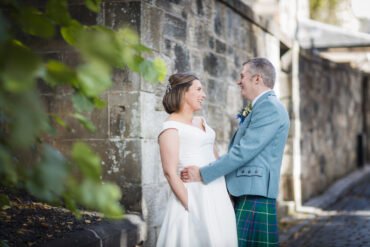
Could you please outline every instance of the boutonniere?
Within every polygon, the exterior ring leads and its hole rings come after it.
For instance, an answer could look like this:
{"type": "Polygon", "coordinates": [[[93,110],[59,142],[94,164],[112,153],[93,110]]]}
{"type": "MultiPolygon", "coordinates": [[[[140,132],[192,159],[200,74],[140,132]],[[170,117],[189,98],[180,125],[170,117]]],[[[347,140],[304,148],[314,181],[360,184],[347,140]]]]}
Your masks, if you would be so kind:
{"type": "Polygon", "coordinates": [[[240,110],[241,111],[237,114],[237,118],[239,119],[239,124],[243,123],[243,122],[248,115],[252,110],[252,103],[248,103],[247,106],[246,106],[240,110]]]}

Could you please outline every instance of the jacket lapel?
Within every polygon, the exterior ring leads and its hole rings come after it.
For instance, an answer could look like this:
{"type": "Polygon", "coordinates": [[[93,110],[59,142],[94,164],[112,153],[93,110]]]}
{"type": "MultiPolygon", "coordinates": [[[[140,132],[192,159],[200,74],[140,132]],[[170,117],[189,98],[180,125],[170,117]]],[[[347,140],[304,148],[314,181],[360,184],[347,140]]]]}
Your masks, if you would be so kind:
{"type": "Polygon", "coordinates": [[[251,118],[253,114],[253,109],[254,109],[269,96],[276,96],[274,91],[272,90],[262,95],[262,97],[257,100],[254,105],[252,110],[244,120],[243,122],[235,132],[229,144],[228,149],[229,150],[233,145],[235,140],[236,140],[240,139],[240,135],[245,131],[241,131],[243,130],[241,129],[248,128],[249,124],[250,124],[251,118]]]}

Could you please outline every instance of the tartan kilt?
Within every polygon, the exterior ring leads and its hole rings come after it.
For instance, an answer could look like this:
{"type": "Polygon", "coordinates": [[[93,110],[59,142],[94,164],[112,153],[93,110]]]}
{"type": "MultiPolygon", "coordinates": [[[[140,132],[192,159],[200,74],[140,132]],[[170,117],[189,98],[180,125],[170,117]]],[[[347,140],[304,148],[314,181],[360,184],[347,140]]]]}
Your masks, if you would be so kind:
{"type": "Polygon", "coordinates": [[[279,241],[276,208],[276,201],[277,200],[260,196],[246,195],[248,196],[233,197],[235,203],[234,207],[236,216],[238,240],[238,247],[249,247],[251,246],[256,247],[265,246],[272,247],[279,246],[279,241]]]}

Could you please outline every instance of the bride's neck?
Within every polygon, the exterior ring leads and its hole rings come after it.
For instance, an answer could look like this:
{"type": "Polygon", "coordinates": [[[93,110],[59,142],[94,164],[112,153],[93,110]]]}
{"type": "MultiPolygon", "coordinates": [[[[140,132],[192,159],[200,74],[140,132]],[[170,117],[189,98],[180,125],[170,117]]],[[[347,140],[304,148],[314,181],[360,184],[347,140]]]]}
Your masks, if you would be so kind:
{"type": "Polygon", "coordinates": [[[171,114],[171,118],[185,123],[192,124],[193,118],[193,111],[179,110],[181,111],[171,114]]]}

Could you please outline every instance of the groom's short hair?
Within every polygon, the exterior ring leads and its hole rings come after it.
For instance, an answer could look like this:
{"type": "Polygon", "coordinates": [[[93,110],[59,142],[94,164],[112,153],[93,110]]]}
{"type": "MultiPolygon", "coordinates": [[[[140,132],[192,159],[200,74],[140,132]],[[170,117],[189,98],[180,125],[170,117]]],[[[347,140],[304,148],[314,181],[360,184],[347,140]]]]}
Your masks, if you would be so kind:
{"type": "Polygon", "coordinates": [[[259,74],[262,76],[264,84],[268,87],[272,89],[273,89],[275,83],[276,73],[275,69],[273,65],[269,60],[265,58],[258,57],[249,60],[243,63],[243,66],[247,64],[249,65],[249,68],[252,75],[259,74]]]}

